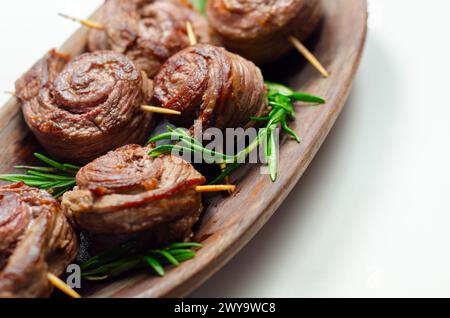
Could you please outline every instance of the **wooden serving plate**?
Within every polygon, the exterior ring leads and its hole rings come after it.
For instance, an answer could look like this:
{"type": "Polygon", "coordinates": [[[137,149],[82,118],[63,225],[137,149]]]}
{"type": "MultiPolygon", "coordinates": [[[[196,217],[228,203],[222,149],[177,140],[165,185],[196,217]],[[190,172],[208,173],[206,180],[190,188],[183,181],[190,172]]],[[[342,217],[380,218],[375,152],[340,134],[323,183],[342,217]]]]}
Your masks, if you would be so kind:
{"type": "MultiPolygon", "coordinates": [[[[201,242],[205,245],[194,259],[174,268],[168,270],[166,276],[162,278],[151,275],[150,271],[129,275],[120,280],[105,284],[88,285],[81,293],[86,297],[178,297],[187,295],[221,268],[249,241],[274,213],[301,177],[325,139],[342,109],[350,91],[355,74],[359,64],[365,41],[367,26],[367,0],[324,0],[324,16],[322,25],[308,45],[331,73],[330,79],[323,79],[318,72],[304,62],[295,52],[282,61],[263,70],[266,79],[284,83],[295,89],[326,97],[327,103],[323,106],[298,106],[298,118],[291,125],[302,138],[302,144],[284,139],[280,151],[280,164],[278,180],[273,184],[269,177],[260,173],[260,165],[248,165],[237,171],[232,179],[239,187],[231,197],[217,196],[212,198],[196,231],[195,239],[201,242]]],[[[18,102],[13,98],[0,111],[0,143],[2,147],[0,154],[0,173],[11,173],[15,165],[35,163],[33,152],[42,150],[38,143],[24,123],[18,102]]],[[[62,46],[61,50],[76,55],[82,52],[85,46],[87,30],[83,28],[78,31],[62,46]]]]}

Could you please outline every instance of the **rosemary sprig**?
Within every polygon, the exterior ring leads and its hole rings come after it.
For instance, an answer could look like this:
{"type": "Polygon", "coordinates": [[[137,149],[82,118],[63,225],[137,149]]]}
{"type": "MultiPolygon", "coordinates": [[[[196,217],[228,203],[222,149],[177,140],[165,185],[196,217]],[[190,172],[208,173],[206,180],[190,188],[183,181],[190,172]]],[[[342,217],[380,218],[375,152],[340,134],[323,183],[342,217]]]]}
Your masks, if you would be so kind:
{"type": "Polygon", "coordinates": [[[182,263],[195,257],[196,250],[204,246],[199,243],[173,243],[161,249],[154,249],[141,253],[137,253],[135,242],[128,242],[99,255],[93,257],[81,265],[81,276],[84,280],[95,281],[101,281],[114,278],[124,273],[132,270],[150,268],[161,277],[165,275],[164,267],[169,265],[178,266],[182,263]]]}
{"type": "Polygon", "coordinates": [[[191,0],[191,2],[193,5],[195,9],[196,9],[200,12],[204,14],[206,14],[206,0],[191,0]]]}
{"type": "Polygon", "coordinates": [[[202,146],[200,142],[190,136],[183,129],[177,129],[167,128],[168,132],[154,137],[148,141],[151,143],[164,140],[177,141],[181,143],[175,144],[161,145],[150,151],[149,156],[156,157],[174,151],[181,153],[185,153],[200,154],[206,163],[222,164],[224,163],[228,165],[217,178],[210,182],[210,184],[216,184],[220,182],[240,165],[248,155],[261,145],[264,145],[265,153],[268,164],[271,180],[276,182],[278,167],[278,142],[277,138],[279,129],[281,129],[300,143],[300,137],[289,126],[288,122],[295,118],[295,114],[294,104],[299,101],[309,103],[324,104],[325,100],[323,98],[304,93],[296,92],[286,86],[276,83],[266,82],[268,103],[271,108],[270,113],[265,117],[251,117],[253,121],[265,122],[265,127],[260,129],[257,138],[251,142],[249,146],[235,155],[232,156],[208,149],[202,146]],[[210,158],[214,158],[211,162],[210,158]]]}
{"type": "Polygon", "coordinates": [[[39,153],[35,153],[34,156],[47,165],[47,167],[25,166],[15,166],[16,169],[25,170],[25,174],[6,174],[0,175],[0,180],[11,182],[22,182],[29,186],[46,190],[56,198],[61,197],[66,192],[72,189],[76,185],[75,176],[80,167],[69,164],[62,164],[39,153]]]}

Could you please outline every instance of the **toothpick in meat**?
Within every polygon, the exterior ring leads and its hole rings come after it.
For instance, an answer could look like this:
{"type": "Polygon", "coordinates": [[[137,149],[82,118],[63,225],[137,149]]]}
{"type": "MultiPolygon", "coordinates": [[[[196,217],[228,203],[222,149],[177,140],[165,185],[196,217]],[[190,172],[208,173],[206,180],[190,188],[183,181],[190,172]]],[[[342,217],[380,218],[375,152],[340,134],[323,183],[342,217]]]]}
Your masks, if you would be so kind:
{"type": "Polygon", "coordinates": [[[310,64],[314,67],[326,78],[327,78],[331,75],[329,73],[319,61],[298,39],[293,36],[289,36],[288,39],[291,44],[307,59],[310,64]]]}

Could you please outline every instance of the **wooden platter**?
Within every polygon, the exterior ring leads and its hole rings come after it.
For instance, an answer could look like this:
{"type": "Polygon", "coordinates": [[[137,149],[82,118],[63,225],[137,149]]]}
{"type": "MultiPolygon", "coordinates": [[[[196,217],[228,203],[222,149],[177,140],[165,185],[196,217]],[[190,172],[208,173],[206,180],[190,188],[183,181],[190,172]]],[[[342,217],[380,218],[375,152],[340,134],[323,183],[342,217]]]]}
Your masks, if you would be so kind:
{"type": "MultiPolygon", "coordinates": [[[[328,103],[323,106],[299,106],[297,120],[291,125],[302,138],[301,145],[287,139],[283,140],[280,151],[280,170],[277,182],[272,184],[269,177],[261,173],[261,167],[257,165],[248,165],[237,171],[232,180],[238,184],[237,190],[231,197],[217,196],[208,199],[208,206],[201,221],[196,230],[195,239],[206,245],[193,260],[183,263],[180,267],[169,269],[163,278],[154,276],[147,272],[141,272],[110,283],[85,286],[81,294],[86,297],[177,297],[186,296],[221,268],[249,241],[274,213],[300,178],[312,160],[328,134],[346,101],[363,51],[367,29],[367,0],[323,0],[325,9],[321,27],[307,45],[331,73],[330,79],[324,79],[310,66],[305,63],[297,54],[293,53],[282,61],[263,70],[266,79],[286,84],[294,89],[325,97],[328,103]]],[[[22,119],[20,106],[14,98],[0,109],[0,143],[2,147],[0,154],[0,173],[11,173],[15,165],[35,163],[33,152],[42,150],[22,119]]],[[[85,46],[87,30],[83,28],[78,31],[62,46],[61,50],[75,55],[83,52],[85,46]]]]}

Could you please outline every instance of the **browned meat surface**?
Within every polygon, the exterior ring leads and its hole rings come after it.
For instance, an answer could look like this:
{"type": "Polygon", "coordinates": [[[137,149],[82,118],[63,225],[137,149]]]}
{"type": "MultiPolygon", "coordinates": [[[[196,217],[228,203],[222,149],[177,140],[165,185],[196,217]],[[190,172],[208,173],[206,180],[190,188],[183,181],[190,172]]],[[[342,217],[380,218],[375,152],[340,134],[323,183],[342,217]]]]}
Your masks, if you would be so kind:
{"type": "Polygon", "coordinates": [[[97,255],[107,250],[109,250],[128,242],[133,242],[137,250],[145,250],[153,247],[158,248],[167,244],[175,242],[182,242],[189,241],[193,235],[193,227],[198,221],[202,211],[201,207],[197,212],[173,222],[164,223],[153,227],[147,231],[124,234],[111,234],[89,233],[88,239],[88,251],[90,255],[97,255]]]}
{"type": "Polygon", "coordinates": [[[73,261],[78,251],[78,239],[63,214],[59,203],[44,191],[28,187],[22,184],[13,185],[0,187],[0,298],[7,297],[46,297],[50,295],[52,289],[47,279],[48,272],[58,275],[62,274],[67,265],[73,261]]]}
{"type": "Polygon", "coordinates": [[[88,39],[88,47],[90,51],[110,49],[127,55],[143,70],[152,78],[159,70],[162,64],[171,56],[182,49],[190,45],[186,29],[186,21],[191,23],[200,43],[210,43],[210,39],[208,26],[205,17],[178,1],[126,0],[108,0],[103,7],[99,21],[104,25],[105,31],[91,30],[88,39]]]}
{"type": "Polygon", "coordinates": [[[207,0],[207,13],[210,24],[213,29],[220,37],[226,48],[247,58],[258,64],[268,63],[277,60],[290,51],[292,47],[287,39],[290,34],[302,41],[306,40],[319,24],[321,16],[321,0],[207,0]]]}
{"type": "Polygon", "coordinates": [[[196,118],[196,126],[201,124],[203,128],[216,127],[220,129],[228,127],[243,127],[251,125],[250,116],[261,116],[267,111],[266,90],[261,72],[254,64],[237,55],[229,52],[222,48],[206,44],[200,44],[185,49],[173,56],[165,63],[155,79],[154,99],[156,104],[182,112],[181,121],[185,126],[192,125],[196,118]]]}
{"type": "Polygon", "coordinates": [[[65,162],[84,163],[88,162],[112,149],[131,143],[139,143],[144,141],[152,128],[153,122],[152,115],[141,111],[140,106],[147,103],[152,93],[148,79],[138,71],[134,64],[124,55],[110,51],[99,51],[82,55],[69,62],[51,53],[42,59],[16,83],[16,94],[22,103],[24,118],[31,130],[50,155],[65,162]]]}
{"type": "Polygon", "coordinates": [[[195,186],[203,184],[206,179],[189,164],[176,156],[165,156],[157,158],[151,158],[148,154],[149,148],[133,145],[128,145],[99,158],[81,169],[77,175],[77,187],[72,191],[65,194],[62,203],[64,211],[73,224],[78,228],[92,233],[115,236],[145,233],[147,241],[163,243],[184,240],[190,237],[193,225],[197,220],[202,210],[201,195],[195,191],[195,186]]]}

